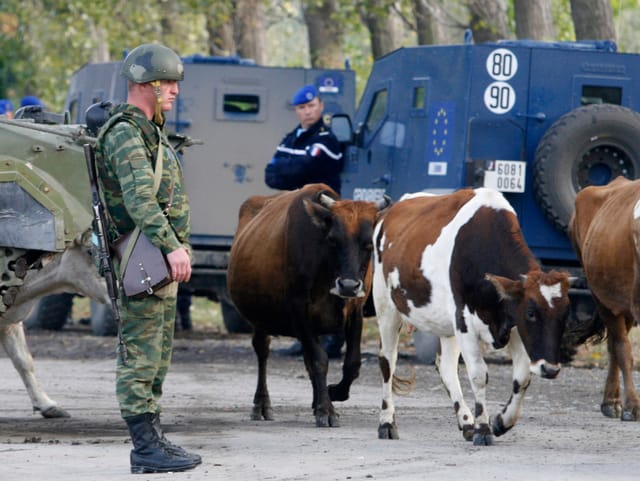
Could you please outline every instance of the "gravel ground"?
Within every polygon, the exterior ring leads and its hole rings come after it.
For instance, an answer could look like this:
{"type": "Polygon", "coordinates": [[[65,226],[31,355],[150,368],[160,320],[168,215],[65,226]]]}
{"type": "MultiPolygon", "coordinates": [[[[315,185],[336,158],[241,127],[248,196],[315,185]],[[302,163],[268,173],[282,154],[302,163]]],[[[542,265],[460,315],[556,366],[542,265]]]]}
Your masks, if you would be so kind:
{"type": "MultiPolygon", "coordinates": [[[[362,374],[353,387],[349,401],[335,404],[341,415],[341,428],[316,429],[311,410],[311,388],[301,359],[272,354],[270,361],[269,386],[277,420],[261,423],[249,419],[256,380],[256,364],[249,337],[199,333],[181,336],[176,340],[174,363],[166,383],[163,420],[169,439],[203,455],[203,464],[191,472],[160,475],[139,475],[136,479],[227,480],[405,480],[432,479],[440,481],[507,480],[638,480],[640,460],[635,454],[640,444],[640,425],[603,418],[598,409],[606,373],[603,369],[567,367],[556,380],[534,379],[526,397],[522,418],[513,430],[498,439],[493,447],[475,447],[464,440],[457,428],[453,410],[433,366],[418,363],[410,351],[404,352],[399,366],[406,375],[414,367],[417,375],[416,390],[408,396],[395,398],[400,441],[376,439],[381,388],[374,344],[364,346],[362,374]]],[[[128,460],[130,442],[114,398],[114,339],[94,337],[79,328],[54,333],[30,331],[27,339],[36,360],[36,370],[48,394],[71,413],[72,418],[47,420],[32,412],[23,384],[3,352],[0,363],[5,374],[0,412],[0,481],[57,481],[80,480],[115,481],[130,479],[128,460]]],[[[495,413],[509,397],[510,365],[503,362],[490,363],[489,407],[495,413]]],[[[341,365],[336,361],[330,363],[329,381],[337,381],[341,365]]],[[[289,339],[275,339],[272,348],[288,347],[289,339]]],[[[463,367],[461,373],[464,389],[469,392],[463,367]]]]}

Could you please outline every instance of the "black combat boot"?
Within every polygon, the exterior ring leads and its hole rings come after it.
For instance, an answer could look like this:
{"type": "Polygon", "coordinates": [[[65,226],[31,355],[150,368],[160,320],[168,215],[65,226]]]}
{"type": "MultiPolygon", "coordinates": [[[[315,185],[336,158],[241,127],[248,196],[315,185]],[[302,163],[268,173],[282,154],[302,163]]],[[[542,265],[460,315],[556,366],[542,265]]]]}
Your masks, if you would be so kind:
{"type": "Polygon", "coordinates": [[[161,443],[159,438],[152,424],[154,415],[151,413],[147,413],[125,418],[131,437],[134,448],[130,452],[131,473],[137,474],[142,473],[171,472],[183,471],[194,468],[197,464],[189,457],[180,456],[165,449],[161,443]]]}
{"type": "Polygon", "coordinates": [[[153,416],[152,424],[162,446],[169,453],[178,455],[178,456],[192,459],[196,465],[201,464],[202,461],[201,456],[195,453],[191,453],[179,446],[174,444],[165,437],[161,426],[160,417],[160,413],[155,413],[153,416]]]}

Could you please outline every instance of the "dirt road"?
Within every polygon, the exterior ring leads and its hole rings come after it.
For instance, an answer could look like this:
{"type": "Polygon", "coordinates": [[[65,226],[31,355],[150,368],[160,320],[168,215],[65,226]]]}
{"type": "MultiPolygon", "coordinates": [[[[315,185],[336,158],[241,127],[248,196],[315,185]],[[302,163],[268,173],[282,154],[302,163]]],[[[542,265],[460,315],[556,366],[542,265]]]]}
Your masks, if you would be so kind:
{"type": "MultiPolygon", "coordinates": [[[[566,368],[555,381],[533,379],[519,424],[491,447],[475,447],[464,441],[456,426],[453,410],[433,366],[417,365],[417,387],[411,396],[397,398],[397,419],[401,440],[385,441],[376,439],[381,388],[374,346],[366,346],[361,376],[353,386],[351,399],[338,405],[342,427],[331,429],[316,429],[311,412],[311,389],[302,361],[272,354],[269,387],[277,417],[274,422],[256,422],[249,419],[256,378],[256,366],[248,337],[211,339],[193,338],[177,340],[173,366],[166,384],[163,419],[171,440],[202,454],[203,464],[191,472],[161,475],[139,475],[134,479],[237,480],[429,480],[446,481],[501,480],[536,481],[637,480],[640,472],[640,425],[603,418],[598,409],[605,373],[602,369],[566,368]]],[[[37,371],[49,395],[73,415],[70,419],[46,420],[33,413],[23,385],[7,357],[0,357],[3,378],[0,411],[0,481],[130,480],[128,457],[131,447],[125,426],[119,417],[114,394],[113,340],[65,332],[61,333],[28,333],[28,340],[36,359],[37,371]]],[[[491,364],[488,396],[493,413],[507,400],[510,387],[510,365],[491,364]]],[[[329,379],[336,381],[340,373],[340,365],[332,360],[329,379]]],[[[416,361],[409,356],[400,361],[405,370],[416,361]]],[[[289,340],[274,340],[273,348],[288,346],[289,340]]]]}

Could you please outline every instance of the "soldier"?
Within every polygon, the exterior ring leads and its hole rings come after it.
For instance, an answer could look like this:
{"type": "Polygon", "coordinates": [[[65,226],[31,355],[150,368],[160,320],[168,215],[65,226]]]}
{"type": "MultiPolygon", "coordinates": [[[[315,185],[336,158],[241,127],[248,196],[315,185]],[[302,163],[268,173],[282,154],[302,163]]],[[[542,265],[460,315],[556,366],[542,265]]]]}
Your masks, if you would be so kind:
{"type": "MultiPolygon", "coordinates": [[[[160,401],[163,385],[171,360],[178,282],[189,281],[191,274],[190,247],[188,243],[190,231],[190,211],[180,164],[163,131],[164,112],[170,111],[179,92],[178,81],[183,80],[183,64],[175,52],[161,44],[143,44],[132,50],[123,61],[122,73],[128,81],[127,102],[116,106],[111,111],[109,119],[100,130],[96,148],[99,185],[103,193],[110,224],[109,239],[111,243],[119,236],[131,232],[136,226],[165,254],[174,282],[143,299],[127,297],[121,289],[118,304],[122,321],[122,336],[128,357],[126,365],[119,356],[116,374],[116,394],[122,416],[127,424],[133,445],[130,457],[132,473],[182,471],[193,468],[201,462],[201,457],[169,442],[160,428],[160,401]],[[158,148],[163,149],[162,179],[157,194],[153,196],[154,170],[158,148]]],[[[119,276],[120,267],[116,261],[115,269],[119,276]]]]}

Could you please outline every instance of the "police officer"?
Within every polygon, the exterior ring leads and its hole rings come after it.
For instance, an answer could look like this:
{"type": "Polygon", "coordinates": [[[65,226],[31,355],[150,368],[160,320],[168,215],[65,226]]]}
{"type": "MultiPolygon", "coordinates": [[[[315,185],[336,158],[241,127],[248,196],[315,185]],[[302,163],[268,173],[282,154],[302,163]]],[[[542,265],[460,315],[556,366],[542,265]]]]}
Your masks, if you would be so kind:
{"type": "Polygon", "coordinates": [[[297,91],[291,100],[300,123],[296,128],[285,136],[265,170],[265,183],[274,189],[291,190],[296,189],[310,183],[326,183],[340,195],[341,185],[340,174],[343,168],[343,158],[341,145],[323,119],[324,104],[313,85],[306,85],[297,91]]]}
{"type": "MultiPolygon", "coordinates": [[[[341,189],[340,174],[343,168],[342,146],[323,119],[324,105],[314,85],[305,85],[294,94],[292,103],[300,123],[295,129],[286,135],[278,146],[272,159],[265,168],[265,183],[274,189],[291,190],[296,189],[310,183],[325,183],[340,195],[341,189]]],[[[322,336],[323,346],[329,358],[339,358],[344,340],[344,334],[322,336]]],[[[303,351],[299,341],[295,341],[290,347],[284,350],[283,354],[293,356],[301,355],[303,351]]]]}
{"type": "Polygon", "coordinates": [[[121,291],[118,303],[122,321],[122,335],[128,358],[127,365],[119,358],[116,373],[116,394],[122,416],[127,423],[133,446],[130,456],[131,473],[181,471],[193,468],[202,461],[199,455],[190,453],[168,441],[160,428],[160,401],[164,382],[171,360],[178,282],[189,281],[191,274],[190,247],[188,243],[190,231],[190,211],[180,164],[163,131],[164,113],[171,109],[179,91],[178,82],[183,79],[183,64],[175,52],[161,44],[143,44],[132,50],[123,61],[122,73],[128,81],[127,102],[113,107],[109,118],[99,133],[96,149],[99,185],[103,193],[110,224],[109,240],[113,242],[117,236],[129,233],[137,226],[166,256],[174,282],[144,299],[129,298],[121,291]],[[158,149],[163,149],[162,179],[157,194],[153,196],[154,170],[158,149]]]}

